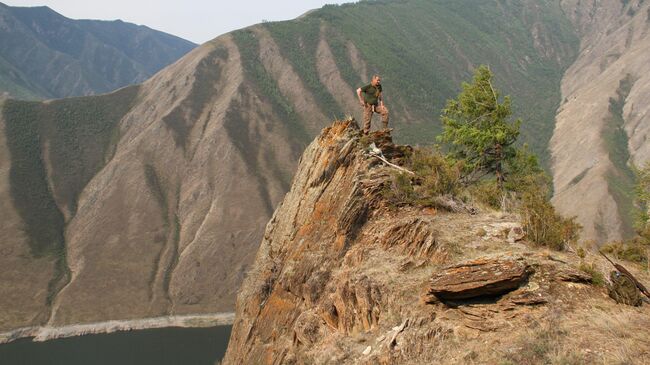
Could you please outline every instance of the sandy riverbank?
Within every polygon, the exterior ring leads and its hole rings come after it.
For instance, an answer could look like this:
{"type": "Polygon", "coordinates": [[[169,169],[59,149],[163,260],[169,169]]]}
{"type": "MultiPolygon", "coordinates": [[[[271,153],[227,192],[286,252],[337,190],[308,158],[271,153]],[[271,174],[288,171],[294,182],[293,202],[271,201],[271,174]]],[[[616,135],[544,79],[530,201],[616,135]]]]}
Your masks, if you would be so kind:
{"type": "Polygon", "coordinates": [[[118,320],[94,323],[80,324],[58,327],[32,327],[22,328],[4,333],[0,333],[0,344],[8,343],[20,339],[33,337],[35,342],[40,342],[55,339],[73,337],[91,334],[103,334],[124,331],[164,328],[170,327],[201,328],[213,327],[225,325],[231,325],[234,321],[235,313],[219,313],[217,314],[171,316],[133,320],[118,320]]]}

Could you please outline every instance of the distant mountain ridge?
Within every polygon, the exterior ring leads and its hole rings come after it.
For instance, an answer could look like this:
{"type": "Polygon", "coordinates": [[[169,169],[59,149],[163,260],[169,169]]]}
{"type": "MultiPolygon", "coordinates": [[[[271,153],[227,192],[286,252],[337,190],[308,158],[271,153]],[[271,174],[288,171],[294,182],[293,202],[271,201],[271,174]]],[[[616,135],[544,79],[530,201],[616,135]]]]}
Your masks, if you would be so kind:
{"type": "Polygon", "coordinates": [[[75,20],[67,18],[46,7],[13,7],[0,3],[0,95],[5,94],[15,98],[26,99],[60,98],[105,93],[129,85],[143,82],[161,69],[177,60],[197,46],[187,40],[142,26],[121,21],[75,20]]]}

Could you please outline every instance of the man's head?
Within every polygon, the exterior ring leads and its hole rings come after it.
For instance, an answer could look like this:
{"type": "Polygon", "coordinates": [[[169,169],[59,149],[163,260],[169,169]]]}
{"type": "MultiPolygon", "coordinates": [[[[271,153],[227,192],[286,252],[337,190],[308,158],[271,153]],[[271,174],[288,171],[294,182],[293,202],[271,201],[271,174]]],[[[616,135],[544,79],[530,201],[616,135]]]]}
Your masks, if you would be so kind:
{"type": "Polygon", "coordinates": [[[376,74],[372,76],[371,83],[374,86],[380,85],[381,83],[381,77],[377,74],[376,74]]]}

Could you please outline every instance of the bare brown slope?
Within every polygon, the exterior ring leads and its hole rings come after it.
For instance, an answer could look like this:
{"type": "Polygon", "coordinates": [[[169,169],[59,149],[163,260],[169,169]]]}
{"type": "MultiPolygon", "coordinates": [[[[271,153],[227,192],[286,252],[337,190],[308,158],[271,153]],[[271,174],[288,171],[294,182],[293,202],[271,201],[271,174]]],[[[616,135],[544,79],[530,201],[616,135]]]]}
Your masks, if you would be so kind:
{"type": "MultiPolygon", "coordinates": [[[[17,103],[6,115],[11,118],[12,133],[22,133],[35,144],[25,151],[18,149],[36,168],[29,170],[16,154],[4,153],[3,177],[22,170],[28,178],[32,172],[43,179],[40,189],[55,205],[51,213],[63,220],[51,228],[64,238],[55,255],[36,260],[28,255],[30,238],[20,239],[22,230],[33,231],[26,218],[37,210],[38,200],[27,206],[12,191],[20,181],[6,181],[3,202],[14,205],[7,209],[2,234],[14,238],[15,247],[3,245],[6,272],[24,279],[8,276],[4,281],[0,331],[35,324],[61,325],[176,314],[232,311],[237,290],[260,241],[264,225],[287,189],[300,153],[307,139],[327,123],[314,98],[280,53],[272,37],[260,26],[238,34],[257,36],[249,46],[240,38],[227,35],[201,46],[139,87],[119,93],[128,97],[122,100],[111,94],[90,99],[77,99],[73,102],[17,103]],[[125,112],[102,129],[101,137],[89,140],[83,126],[90,124],[97,106],[112,108],[125,112]],[[261,74],[296,111],[291,114],[281,111],[258,76],[251,73],[250,62],[259,62],[261,74]],[[22,129],[24,115],[30,116],[30,129],[22,129]],[[80,108],[88,109],[88,114],[75,112],[80,108]],[[46,267],[54,265],[58,268],[54,273],[46,267]],[[74,116],[75,124],[65,123],[74,116]],[[248,52],[243,60],[241,50],[248,52]]],[[[47,249],[49,240],[41,234],[38,242],[47,249]]]]}
{"type": "Polygon", "coordinates": [[[53,320],[56,324],[100,320],[107,317],[133,318],[170,313],[186,313],[228,311],[232,306],[232,298],[259,237],[259,229],[284,191],[280,181],[274,177],[278,171],[290,174],[293,161],[290,151],[281,147],[285,143],[282,132],[275,129],[271,113],[249,88],[242,72],[238,50],[229,37],[223,37],[202,47],[173,67],[158,75],[143,85],[139,104],[122,120],[122,135],[115,156],[84,190],[77,214],[68,226],[70,262],[74,280],[59,295],[53,320]],[[85,313],[77,310],[79,306],[89,309],[85,313]],[[249,140],[264,141],[256,146],[249,140]],[[96,262],[91,268],[83,262],[96,262]]]}
{"type": "MultiPolygon", "coordinates": [[[[575,363],[606,364],[616,362],[643,364],[649,361],[645,327],[650,324],[649,307],[635,308],[618,305],[604,294],[603,289],[588,284],[590,277],[575,269],[581,260],[574,254],[541,250],[526,242],[510,243],[504,238],[504,231],[517,225],[518,217],[497,212],[455,213],[405,206],[396,211],[388,207],[382,196],[382,189],[390,180],[391,170],[366,153],[356,122],[344,121],[327,128],[304,152],[291,189],[269,222],[255,262],[239,293],[236,318],[224,364],[420,364],[575,363]],[[480,295],[472,299],[441,302],[427,295],[432,277],[453,276],[453,265],[465,262],[470,266],[492,262],[496,276],[509,272],[503,261],[526,269],[510,292],[496,296],[480,295]]],[[[486,290],[491,286],[461,274],[455,278],[457,286],[475,285],[486,290]]],[[[397,151],[379,131],[370,140],[384,142],[385,150],[397,151]]],[[[597,270],[609,269],[605,261],[591,256],[597,270]]],[[[396,163],[401,154],[394,153],[396,163]]]]}
{"type": "MultiPolygon", "coordinates": [[[[334,98],[339,105],[345,110],[349,116],[354,116],[360,120],[361,115],[357,100],[356,93],[343,79],[339,71],[333,54],[327,41],[327,31],[325,26],[322,26],[320,32],[320,38],[316,52],[316,67],[320,81],[334,98]]],[[[357,60],[357,66],[361,67],[365,63],[361,60],[357,60]]],[[[360,75],[363,81],[368,80],[367,76],[360,75]]],[[[350,53],[351,58],[355,53],[350,53]]]]}
{"type": "Polygon", "coordinates": [[[582,36],[580,56],[564,75],[562,83],[563,102],[558,111],[556,128],[550,146],[553,157],[553,170],[555,189],[554,203],[562,214],[576,216],[584,228],[583,239],[617,240],[632,234],[630,211],[633,180],[629,165],[633,163],[641,165],[650,159],[650,148],[647,139],[650,128],[648,109],[650,98],[650,83],[648,77],[650,70],[650,5],[640,1],[625,2],[611,0],[603,2],[583,1],[562,1],[566,12],[582,36]]]}
{"type": "Polygon", "coordinates": [[[23,223],[20,216],[11,203],[10,174],[10,156],[5,137],[5,123],[1,120],[0,127],[0,239],[2,243],[0,249],[0,276],[0,307],[2,311],[0,318],[0,330],[28,326],[45,323],[48,317],[47,296],[47,290],[48,284],[54,274],[54,259],[47,257],[33,258],[30,250],[29,239],[23,228],[23,223]]]}
{"type": "Polygon", "coordinates": [[[290,63],[283,57],[279,48],[275,41],[264,27],[259,26],[252,28],[259,40],[259,45],[260,61],[269,75],[277,82],[277,86],[282,94],[291,104],[303,122],[310,123],[306,127],[310,128],[313,132],[327,120],[327,117],[321,112],[315,99],[306,89],[303,82],[295,71],[290,63]]]}

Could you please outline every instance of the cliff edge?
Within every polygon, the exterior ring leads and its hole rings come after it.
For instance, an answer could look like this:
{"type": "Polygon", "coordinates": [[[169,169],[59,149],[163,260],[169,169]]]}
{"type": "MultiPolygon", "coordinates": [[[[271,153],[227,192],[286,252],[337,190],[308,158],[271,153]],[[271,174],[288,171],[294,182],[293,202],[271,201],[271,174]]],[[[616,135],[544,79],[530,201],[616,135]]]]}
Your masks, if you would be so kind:
{"type": "MultiPolygon", "coordinates": [[[[325,129],[303,154],[290,191],[269,222],[254,265],[245,280],[238,297],[236,318],[224,364],[341,364],[502,363],[649,363],[650,345],[645,338],[650,321],[650,306],[634,307],[616,304],[599,283],[598,272],[610,272],[606,263],[589,254],[583,260],[574,253],[549,251],[526,242],[516,215],[472,208],[450,200],[445,208],[391,207],[382,196],[393,170],[367,152],[367,145],[373,141],[390,161],[398,165],[409,148],[394,145],[386,132],[376,132],[363,139],[355,121],[340,121],[325,129]],[[578,270],[588,262],[591,270],[578,270]]],[[[648,279],[647,273],[636,272],[643,281],[648,279]]]]}

